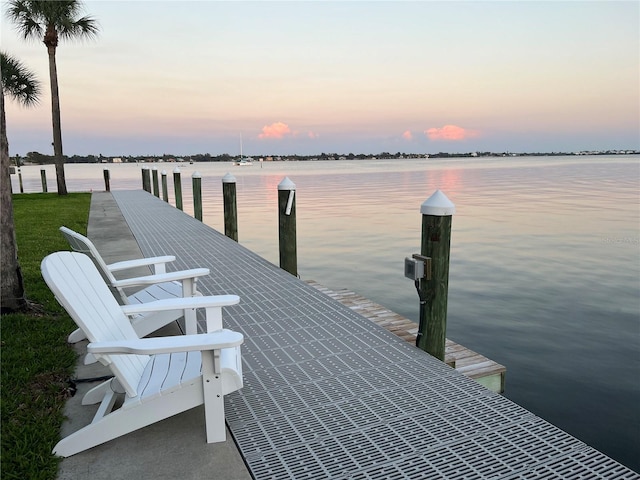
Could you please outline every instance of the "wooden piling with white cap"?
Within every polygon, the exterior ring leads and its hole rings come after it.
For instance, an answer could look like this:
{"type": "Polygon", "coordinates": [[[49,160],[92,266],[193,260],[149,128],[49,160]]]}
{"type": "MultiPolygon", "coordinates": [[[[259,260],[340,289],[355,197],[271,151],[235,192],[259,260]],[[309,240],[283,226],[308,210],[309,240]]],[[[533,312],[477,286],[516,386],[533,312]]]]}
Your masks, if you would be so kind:
{"type": "Polygon", "coordinates": [[[431,258],[431,271],[429,276],[420,280],[418,288],[421,302],[419,327],[416,345],[438,359],[444,362],[445,354],[449,269],[452,216],[455,212],[455,206],[442,191],[438,190],[423,203],[420,209],[422,216],[422,227],[421,256],[431,258]]]}
{"type": "Polygon", "coordinates": [[[222,179],[223,193],[224,217],[224,223],[225,235],[233,240],[238,241],[237,207],[236,188],[236,178],[228,172],[222,179]]]}
{"type": "Polygon", "coordinates": [[[297,276],[297,250],[296,227],[296,208],[295,193],[296,185],[286,176],[278,186],[278,202],[279,224],[279,249],[280,267],[293,275],[297,276]]]}
{"type": "Polygon", "coordinates": [[[202,179],[201,174],[196,170],[192,175],[193,200],[194,204],[194,217],[201,221],[203,220],[202,201],[202,196],[201,183],[202,179]]]}
{"type": "Polygon", "coordinates": [[[173,171],[174,188],[176,208],[183,211],[182,195],[181,178],[181,174],[180,170],[177,166],[173,171]]]}

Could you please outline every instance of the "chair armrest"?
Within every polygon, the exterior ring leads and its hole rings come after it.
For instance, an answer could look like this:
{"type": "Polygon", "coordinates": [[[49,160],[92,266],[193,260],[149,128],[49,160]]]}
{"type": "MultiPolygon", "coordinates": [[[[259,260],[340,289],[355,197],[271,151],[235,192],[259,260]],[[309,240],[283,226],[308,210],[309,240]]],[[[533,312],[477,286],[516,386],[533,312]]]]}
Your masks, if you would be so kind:
{"type": "Polygon", "coordinates": [[[221,307],[239,304],[240,298],[236,295],[218,295],[216,296],[206,296],[177,298],[165,299],[137,304],[125,305],[121,307],[123,311],[126,315],[132,315],[140,313],[161,311],[166,310],[178,310],[200,308],[221,307]]]}
{"type": "Polygon", "coordinates": [[[164,265],[164,264],[175,261],[176,257],[171,255],[166,255],[168,256],[163,256],[146,258],[136,259],[124,261],[117,262],[107,265],[107,268],[112,272],[145,266],[160,264],[164,265]]]}
{"type": "Polygon", "coordinates": [[[204,334],[148,338],[110,341],[90,343],[87,346],[87,352],[94,354],[137,354],[141,355],[162,354],[193,351],[206,351],[234,347],[242,344],[244,338],[241,333],[226,329],[217,332],[204,334]]]}
{"type": "Polygon", "coordinates": [[[122,288],[134,286],[149,285],[173,281],[178,281],[186,279],[190,279],[210,274],[210,270],[206,268],[197,268],[199,269],[194,269],[171,272],[160,274],[117,280],[113,282],[113,286],[122,288]]]}

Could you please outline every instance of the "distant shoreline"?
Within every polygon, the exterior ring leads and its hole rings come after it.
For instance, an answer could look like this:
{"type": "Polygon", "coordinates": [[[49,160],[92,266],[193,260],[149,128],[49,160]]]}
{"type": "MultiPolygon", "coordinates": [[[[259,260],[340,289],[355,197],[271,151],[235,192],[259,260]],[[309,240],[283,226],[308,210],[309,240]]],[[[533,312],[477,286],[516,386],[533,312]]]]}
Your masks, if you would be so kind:
{"type": "MultiPolygon", "coordinates": [[[[331,161],[354,160],[399,160],[431,158],[435,159],[450,158],[488,158],[511,157],[543,157],[566,156],[604,156],[627,155],[640,155],[640,150],[628,149],[593,151],[586,150],[574,152],[496,152],[440,153],[408,154],[398,152],[394,154],[384,152],[377,154],[351,154],[343,155],[339,154],[303,155],[268,155],[247,157],[247,160],[268,162],[291,161],[331,161]]],[[[225,154],[215,156],[208,154],[201,154],[182,156],[166,154],[165,155],[123,156],[111,157],[90,155],[84,156],[74,155],[70,157],[65,156],[65,164],[82,163],[148,163],[171,162],[179,163],[192,162],[231,162],[239,160],[239,157],[225,154]]],[[[41,165],[54,164],[53,156],[41,154],[37,152],[30,152],[26,157],[18,155],[10,157],[11,165],[27,165],[32,164],[41,165]]]]}

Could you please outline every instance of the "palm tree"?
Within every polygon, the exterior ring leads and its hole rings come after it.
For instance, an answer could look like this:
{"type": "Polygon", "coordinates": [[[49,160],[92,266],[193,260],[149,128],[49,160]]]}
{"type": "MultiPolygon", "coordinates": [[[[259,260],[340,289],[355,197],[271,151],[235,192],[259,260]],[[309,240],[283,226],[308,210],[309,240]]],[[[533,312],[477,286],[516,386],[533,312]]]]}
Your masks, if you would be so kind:
{"type": "Polygon", "coordinates": [[[26,306],[23,282],[17,254],[13,215],[11,184],[9,168],[10,164],[6,126],[4,99],[5,92],[11,97],[25,106],[31,106],[38,102],[40,91],[40,85],[33,73],[28,70],[19,62],[5,53],[0,52],[0,70],[1,74],[0,89],[0,208],[2,212],[0,219],[0,244],[1,312],[23,310],[26,306]]]}
{"type": "Polygon", "coordinates": [[[56,50],[60,39],[68,40],[95,37],[98,32],[97,22],[90,16],[79,16],[82,9],[82,3],[77,0],[10,0],[8,4],[7,15],[10,20],[15,23],[19,34],[25,39],[41,39],[47,48],[49,59],[49,67],[51,90],[53,135],[54,154],[56,169],[58,195],[67,195],[64,171],[64,161],[62,145],[62,139],[56,59],[56,50]]]}

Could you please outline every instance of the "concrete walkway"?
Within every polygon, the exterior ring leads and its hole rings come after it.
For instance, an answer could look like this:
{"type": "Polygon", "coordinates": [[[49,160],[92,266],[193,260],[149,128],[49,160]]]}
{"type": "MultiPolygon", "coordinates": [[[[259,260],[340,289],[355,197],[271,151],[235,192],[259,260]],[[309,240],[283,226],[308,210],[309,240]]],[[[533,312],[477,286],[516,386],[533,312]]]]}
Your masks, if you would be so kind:
{"type": "MultiPolygon", "coordinates": [[[[250,480],[251,476],[230,435],[225,443],[207,444],[204,431],[204,410],[199,407],[62,460],[57,479],[63,480],[116,480],[120,479],[155,480],[193,479],[250,480]]],[[[93,193],[88,228],[88,236],[94,243],[107,263],[143,257],[140,249],[111,194],[107,193],[93,193]]],[[[98,405],[84,406],[80,403],[85,392],[97,384],[96,382],[79,383],[76,395],[67,402],[65,413],[69,420],[63,426],[62,436],[66,436],[91,422],[98,405]]],[[[82,379],[95,378],[110,374],[108,369],[99,364],[84,366],[81,362],[86,350],[86,342],[80,342],[76,347],[80,356],[75,378],[82,379]]],[[[176,328],[169,327],[158,334],[180,334],[176,328]]],[[[137,272],[142,275],[150,273],[147,269],[137,272]]]]}

